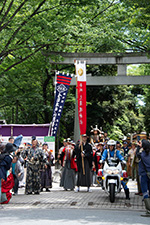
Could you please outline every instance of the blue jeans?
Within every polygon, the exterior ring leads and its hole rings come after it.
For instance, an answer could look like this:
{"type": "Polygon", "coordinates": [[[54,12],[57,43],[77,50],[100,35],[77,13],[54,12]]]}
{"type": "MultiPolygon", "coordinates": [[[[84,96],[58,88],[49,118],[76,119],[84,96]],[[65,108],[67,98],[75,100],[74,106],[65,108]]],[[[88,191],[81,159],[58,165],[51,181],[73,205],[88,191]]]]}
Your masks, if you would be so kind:
{"type": "Polygon", "coordinates": [[[141,189],[143,194],[143,198],[148,198],[150,195],[150,179],[146,176],[148,175],[143,175],[140,177],[141,183],[141,189]]]}

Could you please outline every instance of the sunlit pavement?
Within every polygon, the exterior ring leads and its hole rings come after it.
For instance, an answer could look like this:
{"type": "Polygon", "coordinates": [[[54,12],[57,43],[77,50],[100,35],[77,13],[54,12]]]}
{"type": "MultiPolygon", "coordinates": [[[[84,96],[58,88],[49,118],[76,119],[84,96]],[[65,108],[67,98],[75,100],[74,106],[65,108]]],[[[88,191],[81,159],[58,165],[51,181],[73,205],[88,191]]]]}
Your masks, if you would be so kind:
{"type": "Polygon", "coordinates": [[[129,180],[128,186],[130,190],[130,202],[125,200],[125,195],[124,190],[120,191],[122,192],[118,194],[117,193],[116,198],[114,203],[110,203],[108,195],[99,187],[91,187],[92,192],[90,192],[90,193],[86,191],[87,189],[83,187],[81,188],[80,192],[68,191],[63,190],[63,188],[59,187],[59,183],[53,183],[53,187],[50,192],[46,192],[44,191],[39,194],[41,195],[25,195],[24,192],[24,188],[19,188],[19,193],[17,196],[13,196],[10,202],[6,205],[2,205],[3,209],[22,208],[38,208],[65,209],[72,209],[70,208],[77,209],[99,209],[106,210],[104,209],[119,210],[126,210],[141,211],[145,211],[144,202],[143,204],[142,197],[134,194],[138,191],[137,190],[136,182],[134,181],[129,180]]]}

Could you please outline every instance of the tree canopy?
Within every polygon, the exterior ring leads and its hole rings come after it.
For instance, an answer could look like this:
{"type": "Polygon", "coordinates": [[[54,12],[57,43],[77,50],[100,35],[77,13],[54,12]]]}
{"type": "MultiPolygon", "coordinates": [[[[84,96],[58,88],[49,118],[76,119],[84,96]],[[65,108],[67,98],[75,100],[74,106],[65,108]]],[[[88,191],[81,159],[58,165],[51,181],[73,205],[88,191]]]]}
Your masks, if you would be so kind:
{"type": "MultiPolygon", "coordinates": [[[[150,10],[149,0],[140,1],[136,0],[131,1],[127,0],[38,0],[31,1],[27,0],[0,0],[0,83],[1,87],[0,92],[0,117],[6,119],[8,123],[46,123],[51,121],[54,98],[53,93],[54,89],[53,84],[53,77],[56,70],[60,70],[74,73],[74,66],[50,65],[49,58],[42,52],[130,52],[150,52],[149,20],[150,10]]],[[[143,113],[138,105],[137,96],[139,92],[135,94],[135,87],[113,87],[106,86],[96,89],[90,87],[87,96],[88,127],[93,124],[98,124],[106,129],[117,130],[119,134],[123,134],[144,128],[143,121],[143,113]]],[[[61,136],[66,136],[73,135],[73,124],[75,97],[75,87],[70,89],[65,105],[61,121],[61,136]]],[[[93,75],[116,75],[117,70],[115,66],[87,66],[87,72],[93,75]]],[[[140,87],[140,93],[142,89],[148,106],[148,90],[140,87]]],[[[58,60],[60,56],[54,56],[54,60],[58,60]]],[[[146,65],[142,70],[146,72],[146,65]]]]}

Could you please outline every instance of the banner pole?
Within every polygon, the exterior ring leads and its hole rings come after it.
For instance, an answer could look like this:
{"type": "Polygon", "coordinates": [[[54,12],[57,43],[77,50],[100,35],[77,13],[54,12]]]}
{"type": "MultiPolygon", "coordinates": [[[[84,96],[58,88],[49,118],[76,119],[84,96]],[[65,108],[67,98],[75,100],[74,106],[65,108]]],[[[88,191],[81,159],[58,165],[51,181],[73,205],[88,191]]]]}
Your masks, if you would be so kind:
{"type": "MultiPolygon", "coordinates": [[[[82,163],[83,175],[85,175],[85,171],[84,162],[84,158],[82,154],[82,163]]],[[[83,153],[83,148],[82,135],[80,135],[81,147],[81,153],[83,153]]]]}

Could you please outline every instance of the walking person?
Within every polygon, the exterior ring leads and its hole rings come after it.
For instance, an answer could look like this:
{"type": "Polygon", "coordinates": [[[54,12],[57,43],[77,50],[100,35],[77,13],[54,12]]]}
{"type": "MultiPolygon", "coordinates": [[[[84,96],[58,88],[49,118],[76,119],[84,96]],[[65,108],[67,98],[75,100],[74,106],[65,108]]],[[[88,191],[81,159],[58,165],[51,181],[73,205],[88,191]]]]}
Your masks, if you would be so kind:
{"type": "Polygon", "coordinates": [[[85,134],[83,134],[82,137],[83,142],[80,142],[80,144],[77,144],[75,148],[77,162],[78,172],[77,183],[77,187],[76,192],[80,192],[79,191],[80,186],[87,187],[87,191],[90,192],[91,192],[90,188],[91,184],[91,175],[92,165],[93,157],[93,153],[91,145],[87,142],[87,135],[85,134]],[[83,146],[83,152],[82,149],[82,144],[83,146]]]}

